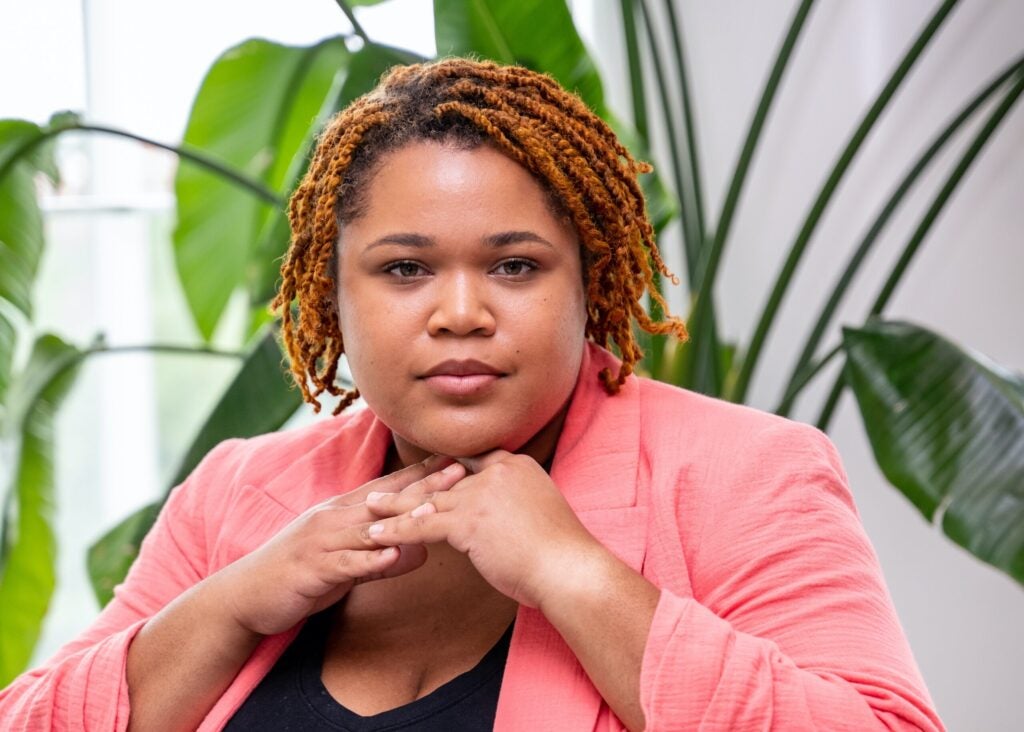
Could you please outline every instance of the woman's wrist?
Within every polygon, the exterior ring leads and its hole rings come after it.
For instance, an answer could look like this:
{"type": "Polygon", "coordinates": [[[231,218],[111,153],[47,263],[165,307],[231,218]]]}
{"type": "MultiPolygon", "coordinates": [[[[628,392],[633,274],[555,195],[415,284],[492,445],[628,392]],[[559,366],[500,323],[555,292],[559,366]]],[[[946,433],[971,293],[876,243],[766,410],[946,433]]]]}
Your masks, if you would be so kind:
{"type": "Polygon", "coordinates": [[[535,606],[552,622],[560,615],[590,602],[607,591],[619,574],[621,562],[602,545],[595,541],[594,546],[575,551],[564,551],[542,561],[544,569],[535,585],[537,589],[535,606]]]}

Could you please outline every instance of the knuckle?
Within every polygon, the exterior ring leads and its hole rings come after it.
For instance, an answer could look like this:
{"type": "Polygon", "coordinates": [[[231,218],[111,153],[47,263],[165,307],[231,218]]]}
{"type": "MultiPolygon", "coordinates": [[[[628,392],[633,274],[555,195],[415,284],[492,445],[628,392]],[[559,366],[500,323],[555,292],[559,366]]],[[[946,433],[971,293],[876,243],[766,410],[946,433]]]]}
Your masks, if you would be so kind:
{"type": "Polygon", "coordinates": [[[336,568],[346,575],[350,573],[353,563],[352,551],[348,550],[341,550],[338,554],[335,560],[336,568]]]}

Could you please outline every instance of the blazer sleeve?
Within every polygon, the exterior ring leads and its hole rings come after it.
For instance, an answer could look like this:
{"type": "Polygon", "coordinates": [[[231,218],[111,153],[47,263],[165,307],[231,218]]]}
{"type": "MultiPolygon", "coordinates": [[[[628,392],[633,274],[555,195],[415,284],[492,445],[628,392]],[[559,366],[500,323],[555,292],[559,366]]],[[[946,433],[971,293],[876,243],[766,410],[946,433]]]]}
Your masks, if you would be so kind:
{"type": "Polygon", "coordinates": [[[641,667],[641,702],[649,730],[851,730],[943,730],[887,591],[878,559],[863,528],[838,453],[826,434],[810,426],[782,419],[749,439],[738,455],[722,456],[708,476],[713,488],[678,502],[678,524],[695,534],[684,539],[693,597],[661,591],[641,667]]]}
{"type": "Polygon", "coordinates": [[[4,730],[57,730],[62,731],[125,730],[128,722],[129,704],[125,670],[129,644],[146,621],[173,599],[207,575],[204,503],[208,492],[227,492],[235,449],[243,440],[226,440],[211,451],[184,482],[173,489],[123,583],[114,588],[114,597],[90,627],[38,668],[25,672],[0,693],[0,715],[4,730]]]}

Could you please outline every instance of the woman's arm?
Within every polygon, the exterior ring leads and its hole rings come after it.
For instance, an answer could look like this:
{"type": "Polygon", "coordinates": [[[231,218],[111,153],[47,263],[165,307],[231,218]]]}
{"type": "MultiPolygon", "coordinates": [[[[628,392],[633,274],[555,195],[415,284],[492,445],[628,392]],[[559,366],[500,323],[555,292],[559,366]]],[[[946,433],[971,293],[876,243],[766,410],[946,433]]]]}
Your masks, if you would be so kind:
{"type": "MultiPolygon", "coordinates": [[[[680,500],[678,511],[703,511],[701,536],[688,537],[688,570],[695,598],[660,590],[611,555],[576,564],[583,567],[569,584],[564,570],[553,578],[541,609],[566,640],[610,706],[630,729],[671,729],[830,730],[944,730],[919,673],[887,592],[877,558],[860,523],[836,449],[822,432],[792,423],[766,431],[739,461],[738,480],[728,491],[700,491],[700,499],[714,504],[701,508],[680,500]]],[[[679,525],[699,525],[680,516],[679,525]]]]}
{"type": "Polygon", "coordinates": [[[286,632],[308,615],[338,601],[356,580],[394,576],[419,567],[426,552],[383,550],[365,534],[371,517],[363,502],[366,491],[399,491],[418,481],[443,491],[462,474],[438,471],[447,461],[434,457],[314,506],[294,519],[259,548],[223,568],[210,567],[207,543],[219,536],[231,506],[213,505],[210,496],[229,496],[237,462],[230,456],[235,440],[216,447],[182,485],[175,489],[146,539],[124,583],[115,590],[115,598],[90,628],[43,666],[21,676],[0,694],[0,715],[7,730],[127,730],[195,729],[220,697],[263,636],[286,632]]]}
{"type": "Polygon", "coordinates": [[[206,552],[203,533],[197,517],[193,487],[201,482],[226,480],[232,463],[232,452],[242,441],[233,440],[222,443],[210,452],[187,480],[172,492],[154,526],[142,544],[139,555],[124,582],[115,589],[114,598],[86,631],[62,648],[45,664],[22,675],[0,693],[0,719],[4,719],[4,730],[123,730],[127,728],[130,705],[125,670],[130,645],[147,620],[174,598],[202,579],[206,552]]]}

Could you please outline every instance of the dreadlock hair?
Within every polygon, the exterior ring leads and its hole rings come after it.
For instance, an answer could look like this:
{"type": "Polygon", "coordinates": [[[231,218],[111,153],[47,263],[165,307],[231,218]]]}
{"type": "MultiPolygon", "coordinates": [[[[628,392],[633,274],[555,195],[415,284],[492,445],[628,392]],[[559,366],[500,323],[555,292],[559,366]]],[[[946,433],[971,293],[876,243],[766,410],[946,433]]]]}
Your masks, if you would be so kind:
{"type": "Polygon", "coordinates": [[[381,156],[414,141],[438,141],[468,150],[489,143],[526,168],[547,191],[555,209],[572,221],[580,241],[587,309],[585,336],[605,348],[612,340],[622,356],[618,375],[605,368],[600,377],[608,394],[616,394],[643,354],[634,338],[632,320],[649,333],[689,339],[684,322],[675,317],[653,322],[641,304],[644,291],[667,312],[667,305],[653,283],[654,268],[677,285],[679,279],[667,269],[658,250],[637,175],[654,170],[648,163],[635,160],[603,120],[549,76],[519,67],[461,58],[395,67],[383,76],[377,87],[334,116],[321,133],[307,173],[290,200],[291,243],[282,264],[280,287],[270,307],[280,314],[282,338],[290,359],[291,371],[304,399],[320,411],[318,396],[324,392],[343,397],[333,413],[338,414],[358,397],[358,390],[344,391],[335,384],[338,362],[345,349],[335,302],[335,263],[339,226],[356,219],[364,210],[367,185],[381,156]]]}

